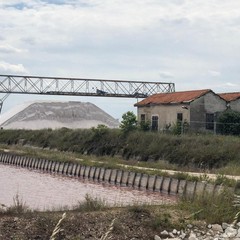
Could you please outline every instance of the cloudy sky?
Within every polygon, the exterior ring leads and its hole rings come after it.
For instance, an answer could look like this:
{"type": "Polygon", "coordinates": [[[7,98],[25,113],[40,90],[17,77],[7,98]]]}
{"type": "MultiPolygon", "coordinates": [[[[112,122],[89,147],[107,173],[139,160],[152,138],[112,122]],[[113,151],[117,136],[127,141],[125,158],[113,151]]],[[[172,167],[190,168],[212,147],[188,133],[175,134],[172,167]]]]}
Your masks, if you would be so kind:
{"type": "MultiPolygon", "coordinates": [[[[116,0],[7,0],[0,0],[0,74],[10,74],[89,78],[117,79],[174,82],[177,90],[203,89],[208,88],[216,92],[225,92],[240,91],[240,0],[116,0]]],[[[135,100],[127,99],[92,98],[79,97],[61,97],[54,100],[65,100],[90,101],[102,108],[116,118],[120,118],[123,113],[129,110],[134,110],[133,105],[135,100]]],[[[51,99],[46,97],[23,95],[10,95],[4,103],[3,112],[7,110],[18,103],[35,99],[51,99]]]]}

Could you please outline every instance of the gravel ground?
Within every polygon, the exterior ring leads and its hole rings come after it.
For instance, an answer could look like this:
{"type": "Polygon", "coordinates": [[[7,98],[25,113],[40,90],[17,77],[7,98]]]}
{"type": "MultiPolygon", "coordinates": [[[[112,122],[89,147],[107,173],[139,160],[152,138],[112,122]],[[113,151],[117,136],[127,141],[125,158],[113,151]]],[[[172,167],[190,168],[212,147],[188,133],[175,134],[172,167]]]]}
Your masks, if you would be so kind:
{"type": "MultiPolygon", "coordinates": [[[[110,209],[103,211],[79,213],[80,212],[67,212],[66,217],[61,224],[62,231],[57,235],[56,239],[70,239],[74,240],[81,239],[99,239],[110,229],[109,227],[113,221],[115,219],[111,233],[109,234],[114,240],[131,239],[151,239],[153,240],[155,235],[160,235],[163,230],[167,229],[171,230],[179,224],[176,213],[169,211],[166,215],[166,210],[159,206],[153,210],[148,208],[138,207],[114,209],[110,209]]],[[[62,213],[50,212],[44,213],[26,213],[22,215],[12,215],[0,214],[0,240],[17,239],[21,240],[34,239],[49,239],[55,226],[61,218],[62,213]]]]}

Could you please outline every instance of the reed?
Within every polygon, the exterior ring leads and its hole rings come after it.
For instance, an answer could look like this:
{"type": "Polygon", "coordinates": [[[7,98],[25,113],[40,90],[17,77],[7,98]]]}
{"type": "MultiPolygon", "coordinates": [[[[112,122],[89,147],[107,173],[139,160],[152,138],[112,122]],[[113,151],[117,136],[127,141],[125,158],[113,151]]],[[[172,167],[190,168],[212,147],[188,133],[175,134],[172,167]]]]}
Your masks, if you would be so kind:
{"type": "Polygon", "coordinates": [[[64,213],[63,214],[61,218],[58,222],[53,231],[51,237],[50,235],[50,240],[55,240],[57,235],[62,231],[64,230],[61,228],[61,224],[62,222],[66,217],[66,212],[64,213]]]}

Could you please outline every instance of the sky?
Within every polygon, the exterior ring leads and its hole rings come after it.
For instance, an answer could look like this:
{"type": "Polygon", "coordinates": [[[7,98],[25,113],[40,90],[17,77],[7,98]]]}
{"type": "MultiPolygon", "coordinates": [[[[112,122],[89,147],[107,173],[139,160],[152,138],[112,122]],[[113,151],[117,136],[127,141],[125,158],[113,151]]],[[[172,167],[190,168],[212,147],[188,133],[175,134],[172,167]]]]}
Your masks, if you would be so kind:
{"type": "MultiPolygon", "coordinates": [[[[240,0],[234,0],[103,0],[0,0],[0,74],[11,74],[84,78],[115,79],[167,82],[173,82],[177,91],[200,89],[211,89],[215,92],[235,92],[240,90],[240,0]]],[[[136,112],[132,104],[136,103],[136,99],[81,97],[49,97],[11,94],[4,103],[3,112],[18,104],[26,101],[41,100],[48,100],[92,102],[116,118],[120,119],[123,113],[130,110],[136,112]]]]}

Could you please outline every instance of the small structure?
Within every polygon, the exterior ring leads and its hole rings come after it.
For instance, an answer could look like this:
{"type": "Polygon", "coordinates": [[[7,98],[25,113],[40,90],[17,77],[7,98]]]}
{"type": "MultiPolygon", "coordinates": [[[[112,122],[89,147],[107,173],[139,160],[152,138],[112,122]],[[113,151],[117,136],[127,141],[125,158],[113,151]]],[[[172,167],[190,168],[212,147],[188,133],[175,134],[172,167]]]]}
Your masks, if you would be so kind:
{"type": "Polygon", "coordinates": [[[222,93],[218,95],[223,98],[227,103],[228,108],[234,111],[236,111],[240,112],[240,92],[235,92],[231,93],[222,93]]]}
{"type": "Polygon", "coordinates": [[[203,131],[205,130],[210,131],[216,131],[216,118],[219,113],[225,111],[227,107],[225,100],[211,90],[207,89],[202,90],[184,91],[180,92],[164,93],[155,94],[139,102],[134,105],[138,108],[137,114],[140,122],[150,121],[152,130],[163,131],[167,129],[174,124],[179,123],[183,126],[184,123],[187,123],[192,130],[203,131]]]}

